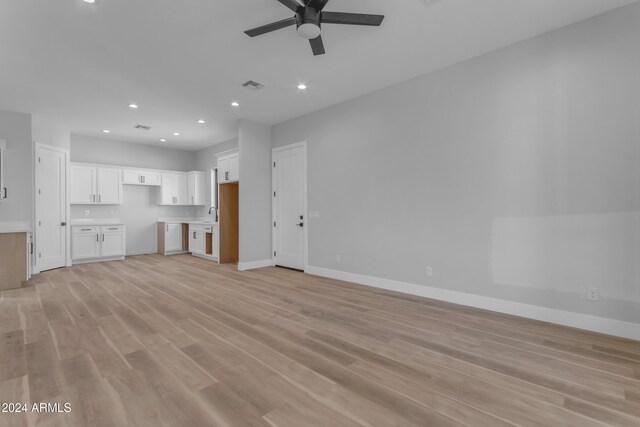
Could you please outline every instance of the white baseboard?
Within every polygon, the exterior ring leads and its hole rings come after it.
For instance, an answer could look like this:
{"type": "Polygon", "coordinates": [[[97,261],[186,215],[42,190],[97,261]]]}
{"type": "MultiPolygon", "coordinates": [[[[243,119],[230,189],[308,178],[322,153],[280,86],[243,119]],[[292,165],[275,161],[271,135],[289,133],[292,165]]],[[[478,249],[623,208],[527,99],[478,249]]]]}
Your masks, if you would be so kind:
{"type": "Polygon", "coordinates": [[[640,340],[640,324],[599,317],[527,304],[476,295],[408,283],[313,266],[308,266],[306,272],[310,274],[374,287],[453,303],[552,323],[631,339],[640,340]]]}
{"type": "Polygon", "coordinates": [[[267,259],[263,260],[254,261],[246,262],[239,262],[238,265],[238,271],[244,271],[261,268],[265,267],[272,266],[272,260],[270,259],[267,259]]]}

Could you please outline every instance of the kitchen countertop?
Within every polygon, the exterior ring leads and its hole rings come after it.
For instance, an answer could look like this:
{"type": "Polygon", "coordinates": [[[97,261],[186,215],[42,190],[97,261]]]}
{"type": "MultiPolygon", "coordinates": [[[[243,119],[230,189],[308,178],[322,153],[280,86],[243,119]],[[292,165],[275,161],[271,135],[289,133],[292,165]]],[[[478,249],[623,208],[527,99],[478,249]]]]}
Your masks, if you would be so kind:
{"type": "Polygon", "coordinates": [[[211,225],[216,226],[219,224],[211,219],[205,218],[165,218],[159,217],[157,222],[162,223],[175,223],[192,224],[196,224],[211,225]]]}
{"type": "Polygon", "coordinates": [[[95,225],[99,226],[118,225],[126,225],[118,219],[112,218],[104,218],[102,219],[73,219],[69,222],[71,226],[86,226],[95,225]]]}
{"type": "Polygon", "coordinates": [[[0,222],[0,233],[28,233],[32,232],[32,227],[30,222],[0,222]]]}

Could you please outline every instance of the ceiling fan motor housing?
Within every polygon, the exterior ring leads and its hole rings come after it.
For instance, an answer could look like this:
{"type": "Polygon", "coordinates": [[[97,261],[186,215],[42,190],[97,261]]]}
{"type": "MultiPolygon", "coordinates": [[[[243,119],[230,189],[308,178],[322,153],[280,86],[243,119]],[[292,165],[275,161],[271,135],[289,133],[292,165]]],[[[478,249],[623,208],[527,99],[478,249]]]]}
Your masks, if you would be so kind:
{"type": "Polygon", "coordinates": [[[308,39],[314,39],[320,36],[321,32],[321,12],[318,11],[311,7],[305,7],[296,14],[296,25],[298,34],[302,37],[308,39]]]}

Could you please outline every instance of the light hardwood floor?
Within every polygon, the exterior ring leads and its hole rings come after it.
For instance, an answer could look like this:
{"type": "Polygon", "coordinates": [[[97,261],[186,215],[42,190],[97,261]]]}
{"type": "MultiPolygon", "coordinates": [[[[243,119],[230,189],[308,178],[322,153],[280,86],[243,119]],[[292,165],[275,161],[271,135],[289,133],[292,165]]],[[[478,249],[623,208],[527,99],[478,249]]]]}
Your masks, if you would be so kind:
{"type": "Polygon", "coordinates": [[[39,274],[20,290],[0,292],[0,402],[71,402],[70,414],[48,413],[12,414],[0,413],[0,426],[46,425],[51,426],[383,426],[571,426],[640,426],[640,343],[602,335],[306,275],[285,269],[269,268],[243,273],[193,257],[131,256],[124,261],[77,266],[39,274]]]}

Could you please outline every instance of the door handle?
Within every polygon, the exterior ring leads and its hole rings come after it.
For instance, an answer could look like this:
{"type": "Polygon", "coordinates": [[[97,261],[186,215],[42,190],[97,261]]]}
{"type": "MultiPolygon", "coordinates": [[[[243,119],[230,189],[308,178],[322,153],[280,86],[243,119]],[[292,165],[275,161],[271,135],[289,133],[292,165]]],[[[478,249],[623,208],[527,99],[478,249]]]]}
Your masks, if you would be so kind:
{"type": "Polygon", "coordinates": [[[7,199],[8,197],[8,190],[6,187],[2,189],[4,193],[3,197],[0,198],[4,199],[7,199]]]}
{"type": "Polygon", "coordinates": [[[225,172],[225,180],[229,180],[229,172],[227,172],[229,171],[225,172]]]}
{"type": "Polygon", "coordinates": [[[305,225],[303,224],[305,223],[301,222],[295,225],[298,225],[296,226],[302,227],[305,225]]]}

